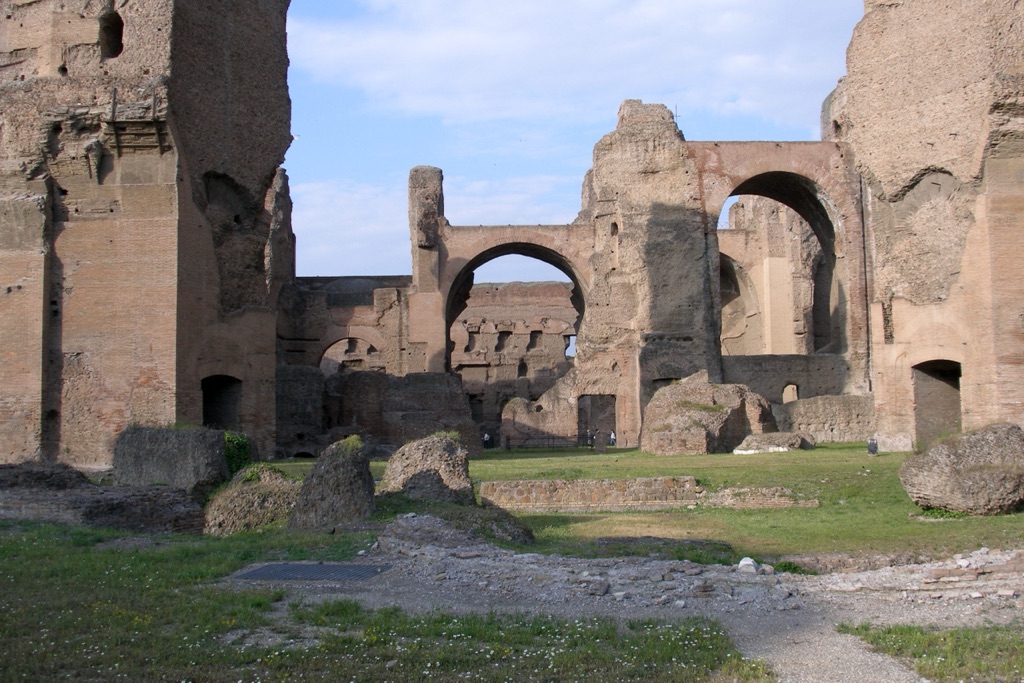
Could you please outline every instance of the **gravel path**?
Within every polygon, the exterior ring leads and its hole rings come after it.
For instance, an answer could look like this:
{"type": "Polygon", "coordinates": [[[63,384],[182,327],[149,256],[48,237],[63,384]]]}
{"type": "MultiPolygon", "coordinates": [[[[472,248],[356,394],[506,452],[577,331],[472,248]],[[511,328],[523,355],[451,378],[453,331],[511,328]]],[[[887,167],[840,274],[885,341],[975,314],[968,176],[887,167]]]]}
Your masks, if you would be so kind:
{"type": "Polygon", "coordinates": [[[568,618],[602,615],[620,618],[657,618],[665,620],[697,615],[715,618],[726,627],[744,656],[765,660],[784,682],[822,681],[863,683],[924,681],[897,660],[870,651],[859,639],[835,632],[838,622],[884,624],[907,623],[945,626],[1003,624],[1019,621],[1024,613],[1024,552],[991,552],[984,550],[943,562],[819,576],[775,575],[769,567],[743,566],[738,567],[706,566],[654,557],[585,559],[517,553],[490,545],[430,515],[406,515],[393,522],[380,534],[377,544],[359,559],[363,564],[388,565],[390,569],[367,581],[291,583],[288,587],[309,600],[349,598],[373,608],[395,605],[409,612],[437,610],[460,613],[475,611],[533,612],[568,618]]]}

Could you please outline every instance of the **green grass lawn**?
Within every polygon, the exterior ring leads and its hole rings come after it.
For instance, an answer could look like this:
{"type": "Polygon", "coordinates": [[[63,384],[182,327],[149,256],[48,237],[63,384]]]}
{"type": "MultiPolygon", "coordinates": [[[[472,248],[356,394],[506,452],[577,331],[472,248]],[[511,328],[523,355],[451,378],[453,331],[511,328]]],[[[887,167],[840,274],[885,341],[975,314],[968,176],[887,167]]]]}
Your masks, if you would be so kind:
{"type": "MultiPolygon", "coordinates": [[[[492,450],[470,461],[470,474],[474,482],[530,479],[623,479],[660,476],[693,476],[710,491],[734,487],[787,487],[798,497],[818,499],[820,507],[767,510],[683,509],[673,511],[564,514],[524,513],[516,515],[534,531],[541,551],[594,556],[624,549],[608,542],[607,538],[646,536],[665,539],[713,541],[731,550],[719,549],[705,559],[728,562],[746,555],[768,561],[782,556],[829,553],[862,554],[902,554],[938,558],[987,546],[994,549],[1024,547],[1024,513],[996,517],[942,516],[925,513],[908,498],[899,481],[898,469],[909,454],[892,452],[869,457],[863,443],[851,444],[827,444],[810,451],[747,455],[725,454],[672,456],[655,456],[636,450],[613,450],[597,455],[591,449],[525,450],[492,450]]],[[[279,465],[294,476],[303,477],[313,465],[308,459],[279,465]]],[[[383,474],[385,462],[370,463],[376,478],[383,474]]],[[[631,552],[646,553],[651,548],[634,544],[631,552]]],[[[701,560],[700,552],[686,557],[701,560]]]]}
{"type": "Polygon", "coordinates": [[[744,661],[718,625],[704,619],[689,619],[673,623],[639,622],[621,623],[607,619],[560,620],[542,617],[478,615],[458,617],[439,613],[411,617],[396,609],[368,611],[346,600],[308,604],[278,589],[216,585],[217,580],[253,562],[292,559],[347,560],[372,540],[364,534],[297,534],[277,528],[227,538],[167,536],[141,540],[122,533],[37,524],[0,522],[0,681],[324,681],[653,681],[772,681],[762,663],[744,661]]]}
{"type": "Polygon", "coordinates": [[[711,540],[732,546],[736,555],[771,559],[779,556],[828,553],[869,554],[907,553],[930,557],[941,557],[982,547],[1001,548],[1024,547],[1024,514],[993,517],[943,517],[927,515],[910,500],[899,482],[898,471],[907,454],[868,455],[863,444],[842,444],[786,453],[746,455],[655,456],[638,451],[610,451],[602,455],[583,450],[557,453],[493,451],[470,462],[470,474],[475,481],[580,478],[620,479],[639,477],[692,475],[709,490],[737,487],[788,487],[798,497],[818,499],[820,507],[767,510],[704,509],[644,512],[518,515],[532,528],[543,549],[562,552],[594,552],[592,541],[617,536],[648,536],[674,539],[711,540]]]}
{"type": "Polygon", "coordinates": [[[856,635],[862,638],[875,649],[909,661],[920,674],[937,683],[958,683],[962,681],[1004,683],[1024,681],[1024,623],[1006,627],[968,628],[942,630],[911,626],[874,627],[866,624],[855,626],[844,624],[839,627],[840,632],[856,635]]]}
{"type": "MultiPolygon", "coordinates": [[[[762,664],[743,661],[716,624],[705,621],[624,624],[598,620],[567,622],[544,618],[432,615],[416,618],[391,609],[372,613],[344,601],[314,606],[288,597],[285,591],[218,586],[215,582],[249,563],[278,560],[346,560],[373,542],[372,533],[298,534],[276,527],[226,538],[164,537],[137,546],[116,532],[0,522],[0,680],[173,680],[177,681],[390,680],[701,681],[772,680],[762,664]],[[253,633],[272,633],[274,643],[261,645],[246,637],[253,633]]],[[[977,517],[924,515],[905,495],[897,475],[905,454],[867,455],[862,443],[780,454],[658,457],[636,451],[491,451],[469,464],[474,481],[567,478],[622,478],[692,475],[708,489],[787,486],[799,497],[818,499],[821,507],[767,510],[685,509],[658,512],[519,515],[539,539],[529,550],[587,556],[663,552],[698,561],[730,563],[745,555],[770,561],[785,555],[909,553],[936,558],[985,546],[997,549],[1024,548],[1024,515],[977,517]]],[[[911,657],[922,673],[938,680],[1018,680],[1021,666],[1020,628],[934,631],[846,627],[896,655],[911,657]],[[956,662],[943,670],[927,667],[943,661],[956,662]]],[[[412,509],[466,518],[464,508],[391,502],[381,503],[378,520],[412,509]]],[[[305,476],[313,461],[276,463],[295,477],[305,476]]],[[[385,465],[375,461],[371,468],[379,478],[385,465]]]]}

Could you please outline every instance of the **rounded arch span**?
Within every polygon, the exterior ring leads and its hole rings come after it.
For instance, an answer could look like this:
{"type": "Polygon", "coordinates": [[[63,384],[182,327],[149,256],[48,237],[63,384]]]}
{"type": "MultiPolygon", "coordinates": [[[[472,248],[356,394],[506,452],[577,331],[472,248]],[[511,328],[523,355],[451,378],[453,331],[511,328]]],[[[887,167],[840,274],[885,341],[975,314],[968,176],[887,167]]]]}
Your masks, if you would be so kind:
{"type": "Polygon", "coordinates": [[[813,265],[811,274],[813,302],[809,321],[813,352],[836,352],[849,347],[848,321],[851,315],[845,310],[849,273],[840,272],[837,253],[843,250],[841,240],[837,240],[836,208],[824,189],[814,180],[793,171],[764,171],[756,174],[738,183],[729,196],[753,195],[772,200],[789,208],[809,224],[822,250],[813,265]]]}
{"type": "Polygon", "coordinates": [[[332,341],[324,346],[320,351],[317,364],[326,377],[340,370],[346,369],[355,370],[371,370],[380,369],[383,364],[381,353],[385,348],[384,337],[375,331],[363,329],[349,331],[337,337],[331,336],[332,341]]]}
{"type": "Polygon", "coordinates": [[[492,260],[506,256],[524,256],[534,258],[556,268],[568,277],[572,284],[570,301],[577,314],[574,327],[578,331],[586,310],[586,294],[581,276],[571,259],[550,248],[538,244],[520,241],[500,244],[486,249],[470,259],[455,273],[447,290],[445,305],[445,367],[451,371],[453,344],[450,328],[466,309],[470,294],[474,284],[474,274],[477,269],[492,260]]]}
{"type": "Polygon", "coordinates": [[[802,175],[786,171],[771,171],[755,175],[738,184],[729,196],[756,195],[771,199],[789,207],[808,223],[826,252],[835,254],[836,246],[836,229],[832,214],[832,206],[824,190],[815,182],[802,175]]]}
{"type": "Polygon", "coordinates": [[[454,275],[448,290],[445,310],[447,328],[451,325],[465,308],[469,293],[474,283],[474,272],[484,264],[495,259],[512,255],[531,257],[555,267],[567,276],[572,283],[572,303],[578,314],[577,327],[585,312],[586,302],[586,292],[583,285],[583,280],[578,270],[569,258],[550,248],[529,242],[510,242],[488,248],[469,260],[454,275]]]}

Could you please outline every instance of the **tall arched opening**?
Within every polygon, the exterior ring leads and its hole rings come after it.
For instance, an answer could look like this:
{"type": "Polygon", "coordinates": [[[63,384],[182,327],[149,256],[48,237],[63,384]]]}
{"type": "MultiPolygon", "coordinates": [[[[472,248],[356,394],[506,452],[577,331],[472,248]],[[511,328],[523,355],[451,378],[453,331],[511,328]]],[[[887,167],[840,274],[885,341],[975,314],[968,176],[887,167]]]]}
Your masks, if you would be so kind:
{"type": "Polygon", "coordinates": [[[836,269],[836,231],[823,192],[813,181],[791,172],[770,172],[757,175],[739,184],[729,196],[735,198],[723,210],[719,239],[722,247],[753,279],[761,302],[763,354],[843,352],[847,346],[842,280],[836,269]]]}
{"type": "Polygon", "coordinates": [[[461,376],[474,418],[481,430],[498,443],[504,405],[514,397],[534,402],[574,366],[575,341],[585,310],[582,289],[568,261],[550,250],[530,244],[512,244],[493,248],[472,259],[456,277],[447,302],[447,368],[461,376]]]}
{"type": "Polygon", "coordinates": [[[783,403],[787,385],[800,385],[803,398],[844,392],[849,374],[843,356],[849,349],[849,334],[847,328],[846,274],[837,267],[835,210],[818,184],[794,172],[764,172],[738,183],[724,207],[719,221],[721,345],[724,371],[728,381],[747,384],[776,403],[783,403]]]}

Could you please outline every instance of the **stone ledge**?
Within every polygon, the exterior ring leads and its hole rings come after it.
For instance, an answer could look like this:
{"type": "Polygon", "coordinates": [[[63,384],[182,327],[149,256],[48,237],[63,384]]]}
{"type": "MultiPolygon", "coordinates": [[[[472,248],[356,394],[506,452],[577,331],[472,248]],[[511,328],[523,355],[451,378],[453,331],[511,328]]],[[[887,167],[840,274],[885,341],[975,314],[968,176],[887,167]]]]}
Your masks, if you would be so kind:
{"type": "Polygon", "coordinates": [[[701,506],[706,507],[748,509],[766,509],[796,507],[817,507],[817,500],[795,500],[788,490],[780,488],[758,489],[730,489],[714,493],[707,493],[692,476],[678,477],[641,478],[630,480],[531,480],[484,482],[480,488],[481,503],[516,511],[552,512],[633,511],[674,509],[701,506]]]}

